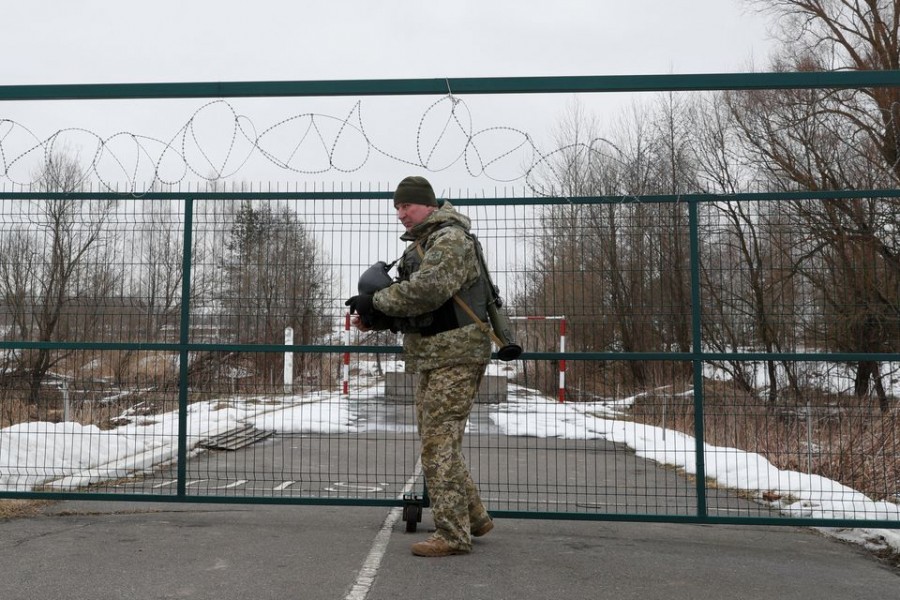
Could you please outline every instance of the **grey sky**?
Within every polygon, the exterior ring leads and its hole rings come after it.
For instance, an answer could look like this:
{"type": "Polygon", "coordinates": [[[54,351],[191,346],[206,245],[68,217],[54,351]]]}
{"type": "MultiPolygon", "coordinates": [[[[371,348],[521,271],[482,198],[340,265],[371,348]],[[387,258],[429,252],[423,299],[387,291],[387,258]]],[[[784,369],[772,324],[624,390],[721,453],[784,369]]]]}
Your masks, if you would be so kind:
{"type": "MultiPolygon", "coordinates": [[[[158,0],[154,2],[10,0],[3,6],[3,84],[207,81],[243,81],[732,72],[749,70],[751,61],[763,66],[769,47],[766,23],[737,0],[517,0],[462,0],[455,2],[337,0],[330,2],[203,0],[158,0]]],[[[85,128],[103,140],[120,131],[170,140],[205,101],[0,103],[0,116],[22,124],[42,140],[61,128],[85,128]]],[[[258,132],[295,115],[311,112],[346,119],[354,107],[354,98],[270,101],[242,100],[206,109],[198,124],[207,154],[213,155],[230,137],[229,110],[245,115],[258,132]]],[[[495,140],[502,148],[514,143],[520,130],[540,140],[560,117],[571,97],[464,98],[472,113],[473,129],[508,126],[515,130],[504,140],[495,140]]],[[[416,155],[416,131],[426,110],[437,97],[400,99],[365,99],[362,106],[367,133],[377,137],[378,146],[412,161],[416,155]]],[[[410,167],[371,160],[362,168],[315,177],[320,180],[393,181],[410,167]]],[[[258,156],[246,163],[236,179],[297,179],[297,173],[257,166],[258,156]]],[[[591,95],[587,108],[609,116],[634,98],[591,95]]],[[[79,132],[66,134],[65,145],[91,148],[92,135],[79,132]]],[[[4,148],[9,155],[26,143],[9,135],[4,148]]],[[[347,165],[355,166],[364,152],[348,147],[347,165]]],[[[441,107],[430,116],[439,130],[444,118],[441,107]]],[[[128,154],[126,140],[119,139],[117,153],[128,154]]],[[[222,171],[229,172],[241,164],[233,160],[222,171]]],[[[280,155],[291,154],[287,143],[280,155]]]]}

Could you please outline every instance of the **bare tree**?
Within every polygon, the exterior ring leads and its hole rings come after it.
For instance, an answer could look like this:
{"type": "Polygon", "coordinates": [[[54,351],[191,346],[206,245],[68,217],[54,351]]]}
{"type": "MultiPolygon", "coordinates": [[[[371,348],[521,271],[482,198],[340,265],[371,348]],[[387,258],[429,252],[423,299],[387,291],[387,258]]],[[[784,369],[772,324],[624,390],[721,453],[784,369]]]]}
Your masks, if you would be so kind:
{"type": "MultiPolygon", "coordinates": [[[[768,353],[784,351],[796,328],[794,318],[784,321],[782,315],[795,315],[796,273],[791,267],[792,232],[782,219],[777,206],[765,202],[745,203],[724,197],[721,201],[707,205],[704,210],[708,224],[702,231],[701,270],[705,317],[702,322],[706,343],[721,352],[747,351],[759,348],[768,353]]],[[[690,134],[700,168],[700,179],[707,182],[707,191],[724,194],[734,193],[745,185],[735,138],[736,131],[734,119],[716,97],[692,114],[690,134]]],[[[775,406],[779,395],[778,366],[786,373],[789,383],[795,391],[798,387],[794,364],[787,361],[766,360],[765,364],[769,406],[775,406]]],[[[745,391],[753,391],[756,385],[753,364],[746,361],[728,360],[719,363],[745,391]]]]}
{"type": "MultiPolygon", "coordinates": [[[[659,329],[663,348],[685,352],[692,349],[691,324],[691,295],[688,209],[685,204],[675,203],[658,207],[659,249],[659,269],[658,273],[660,306],[657,311],[660,320],[659,329]]],[[[657,141],[654,163],[658,166],[656,193],[678,195],[698,190],[697,165],[691,144],[689,115],[691,111],[684,101],[670,93],[660,101],[653,124],[657,141]]],[[[682,363],[688,376],[692,371],[692,363],[682,363]]]]}
{"type": "Polygon", "coordinates": [[[142,243],[140,248],[142,269],[139,275],[139,296],[147,318],[147,330],[157,335],[162,331],[171,330],[177,320],[181,304],[181,290],[184,276],[183,263],[184,250],[183,246],[184,228],[183,220],[172,214],[172,208],[168,203],[150,202],[147,207],[145,229],[142,233],[142,243]]]}
{"type": "MultiPolygon", "coordinates": [[[[226,244],[226,254],[222,264],[225,276],[223,306],[233,339],[239,343],[264,344],[282,344],[285,327],[293,327],[295,344],[309,343],[328,330],[324,311],[332,296],[330,271],[324,262],[321,249],[295,213],[287,206],[256,205],[244,200],[236,210],[226,244]]],[[[268,353],[258,353],[251,358],[258,372],[273,379],[279,356],[268,353]]],[[[309,357],[304,354],[294,368],[302,372],[309,357]]]]}
{"type": "MultiPolygon", "coordinates": [[[[806,70],[897,70],[900,65],[900,0],[749,0],[750,4],[765,12],[776,15],[780,28],[782,42],[782,56],[775,65],[806,70]]],[[[889,169],[900,178],[900,130],[897,126],[900,118],[900,89],[892,87],[828,92],[837,100],[832,106],[822,106],[823,114],[837,114],[857,132],[850,140],[876,149],[881,158],[879,169],[889,169]]]]}
{"type": "MultiPolygon", "coordinates": [[[[23,210],[24,217],[19,230],[4,237],[3,246],[11,252],[0,259],[0,287],[19,339],[44,342],[87,339],[88,333],[102,336],[103,305],[109,291],[117,286],[119,276],[110,257],[110,235],[105,226],[116,205],[114,200],[86,200],[67,197],[66,194],[77,191],[84,177],[76,158],[63,153],[50,155],[37,179],[38,191],[54,194],[45,199],[30,201],[23,210]]],[[[23,351],[18,358],[17,374],[27,377],[30,402],[37,403],[41,385],[48,371],[68,355],[66,351],[53,352],[45,348],[23,351]]]]}
{"type": "MultiPolygon", "coordinates": [[[[526,287],[529,296],[518,301],[540,306],[548,305],[566,314],[572,326],[573,346],[589,350],[617,350],[628,352],[690,349],[690,280],[686,205],[634,202],[583,204],[560,203],[544,209],[540,218],[546,234],[536,240],[534,277],[526,287]]],[[[561,123],[556,138],[559,149],[547,158],[548,167],[541,173],[546,191],[557,196],[633,196],[679,192],[697,187],[691,157],[683,138],[683,107],[671,97],[652,114],[640,108],[613,135],[601,136],[597,123],[577,105],[561,123]]],[[[629,383],[641,386],[649,382],[648,363],[628,360],[629,383]]]]}
{"type": "MultiPolygon", "coordinates": [[[[900,88],[870,88],[855,90],[815,90],[755,92],[725,96],[759,173],[785,190],[797,186],[812,190],[896,187],[900,179],[900,88]]],[[[875,198],[793,203],[789,210],[796,229],[812,233],[794,266],[817,290],[828,317],[809,333],[827,347],[858,352],[883,352],[896,349],[900,333],[900,295],[896,282],[900,276],[900,254],[897,243],[900,215],[896,199],[875,198]],[[835,325],[854,323],[850,328],[835,325]]],[[[761,0],[752,3],[761,9],[778,14],[784,35],[783,52],[773,65],[776,70],[897,69],[900,61],[900,0],[852,2],[848,0],[761,0]]],[[[878,365],[869,360],[857,363],[856,393],[863,396],[873,385],[883,409],[887,407],[878,365]]]]}

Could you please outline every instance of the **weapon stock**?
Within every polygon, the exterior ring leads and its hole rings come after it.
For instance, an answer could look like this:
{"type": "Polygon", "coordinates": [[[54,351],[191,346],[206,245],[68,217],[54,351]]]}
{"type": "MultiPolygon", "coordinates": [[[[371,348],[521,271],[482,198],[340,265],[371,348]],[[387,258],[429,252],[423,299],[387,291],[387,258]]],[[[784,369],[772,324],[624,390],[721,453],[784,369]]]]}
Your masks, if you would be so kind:
{"type": "Polygon", "coordinates": [[[489,303],[487,309],[490,323],[497,337],[502,343],[497,353],[499,359],[506,362],[517,359],[521,355],[523,351],[522,347],[517,344],[512,334],[509,320],[505,314],[499,310],[498,302],[496,300],[489,303]]]}

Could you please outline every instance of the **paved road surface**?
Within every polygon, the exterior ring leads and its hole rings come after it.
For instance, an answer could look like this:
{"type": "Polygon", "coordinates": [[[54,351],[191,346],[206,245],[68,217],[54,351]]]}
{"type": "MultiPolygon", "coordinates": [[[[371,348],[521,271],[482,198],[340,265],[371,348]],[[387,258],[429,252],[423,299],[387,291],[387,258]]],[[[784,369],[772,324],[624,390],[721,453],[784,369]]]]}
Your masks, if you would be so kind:
{"type": "MultiPolygon", "coordinates": [[[[0,522],[0,600],[313,599],[384,600],[390,599],[545,600],[549,598],[631,600],[776,599],[782,600],[883,599],[899,597],[900,576],[857,547],[840,543],[811,530],[792,527],[724,526],[500,518],[493,533],[477,541],[472,555],[436,559],[416,558],[409,551],[409,544],[425,537],[431,528],[429,510],[416,533],[407,533],[398,508],[385,507],[103,502],[89,500],[52,503],[40,516],[0,522]]],[[[467,450],[489,505],[498,511],[547,511],[625,514],[693,514],[697,507],[693,484],[674,471],[639,459],[626,449],[603,441],[507,438],[498,433],[480,406],[473,417],[467,450]]],[[[277,436],[237,452],[212,452],[193,458],[188,466],[189,494],[397,498],[404,485],[421,485],[414,476],[416,447],[408,407],[382,405],[363,412],[359,434],[277,436]]],[[[709,499],[713,514],[764,515],[764,507],[714,489],[709,499]]],[[[172,471],[102,489],[172,494],[172,471]]]]}
{"type": "Polygon", "coordinates": [[[551,598],[630,600],[777,599],[781,600],[896,599],[900,577],[855,546],[841,544],[811,531],[789,527],[709,526],[661,524],[498,519],[495,530],[477,542],[471,555],[434,559],[412,557],[408,546],[428,533],[428,512],[419,533],[405,534],[396,509],[322,506],[234,506],[65,502],[51,506],[43,516],[0,522],[0,597],[11,600],[154,600],[158,599],[235,600],[341,599],[544,600],[551,598]]]}

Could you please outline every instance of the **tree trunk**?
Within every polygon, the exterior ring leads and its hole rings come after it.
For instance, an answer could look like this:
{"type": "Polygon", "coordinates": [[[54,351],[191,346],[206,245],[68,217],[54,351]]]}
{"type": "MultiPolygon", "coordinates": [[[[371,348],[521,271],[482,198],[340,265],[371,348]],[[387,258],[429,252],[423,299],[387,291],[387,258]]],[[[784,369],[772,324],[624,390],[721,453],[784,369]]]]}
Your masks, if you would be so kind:
{"type": "Polygon", "coordinates": [[[854,394],[860,398],[864,397],[869,391],[869,382],[875,363],[871,361],[859,361],[854,385],[854,394]]]}

